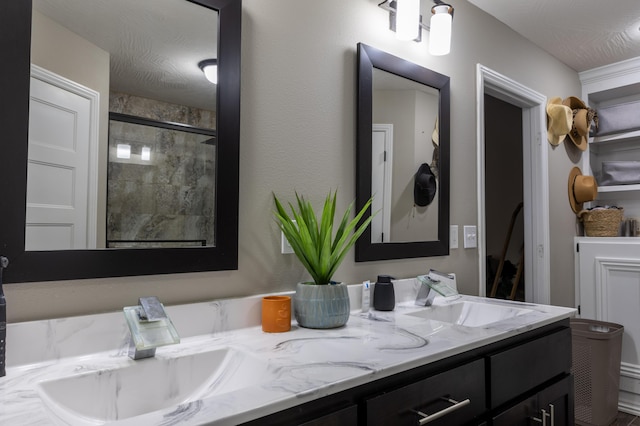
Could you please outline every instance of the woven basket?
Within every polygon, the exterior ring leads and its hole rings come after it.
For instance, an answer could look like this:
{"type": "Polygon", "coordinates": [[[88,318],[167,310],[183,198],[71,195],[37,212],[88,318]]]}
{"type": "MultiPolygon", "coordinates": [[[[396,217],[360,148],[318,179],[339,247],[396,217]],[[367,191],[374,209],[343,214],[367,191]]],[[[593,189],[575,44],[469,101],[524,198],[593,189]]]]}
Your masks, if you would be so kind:
{"type": "Polygon", "coordinates": [[[623,216],[623,209],[613,208],[608,209],[582,210],[578,215],[579,219],[583,222],[586,236],[595,237],[613,237],[618,236],[623,216]]]}

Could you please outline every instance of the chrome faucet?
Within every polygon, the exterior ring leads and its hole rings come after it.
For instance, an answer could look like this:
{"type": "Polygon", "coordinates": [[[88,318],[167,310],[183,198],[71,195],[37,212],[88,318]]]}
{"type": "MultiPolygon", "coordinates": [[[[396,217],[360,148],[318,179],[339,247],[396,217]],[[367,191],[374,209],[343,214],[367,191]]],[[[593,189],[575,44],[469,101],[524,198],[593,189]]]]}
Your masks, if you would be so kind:
{"type": "Polygon", "coordinates": [[[416,297],[415,304],[419,306],[431,306],[437,294],[431,287],[429,283],[432,279],[426,275],[418,276],[418,279],[421,284],[420,288],[416,297]]]}
{"type": "Polygon", "coordinates": [[[436,296],[440,295],[446,298],[450,298],[454,296],[459,297],[456,287],[454,274],[447,274],[431,269],[428,275],[421,275],[417,277],[418,280],[421,284],[415,303],[416,305],[425,306],[431,306],[436,296]]]}
{"type": "Polygon", "coordinates": [[[161,346],[180,343],[180,339],[174,326],[164,309],[164,307],[156,296],[140,298],[137,306],[124,307],[124,311],[125,317],[131,333],[129,348],[128,353],[129,357],[136,360],[155,356],[156,348],[161,346]]]}

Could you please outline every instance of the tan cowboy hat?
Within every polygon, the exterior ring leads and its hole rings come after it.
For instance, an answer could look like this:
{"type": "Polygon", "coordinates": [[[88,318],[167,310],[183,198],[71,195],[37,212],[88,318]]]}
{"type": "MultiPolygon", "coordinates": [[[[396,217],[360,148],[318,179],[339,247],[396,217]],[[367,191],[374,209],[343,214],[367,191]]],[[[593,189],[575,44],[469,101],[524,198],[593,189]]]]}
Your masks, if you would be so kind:
{"type": "Polygon", "coordinates": [[[590,128],[590,121],[588,118],[588,114],[589,108],[582,100],[574,96],[570,96],[563,101],[563,105],[568,106],[572,111],[573,116],[572,127],[568,134],[573,143],[582,151],[586,150],[588,141],[587,140],[590,128]]]}
{"type": "Polygon", "coordinates": [[[568,192],[569,202],[573,211],[577,214],[579,212],[583,209],[583,203],[586,202],[595,200],[598,192],[597,188],[597,184],[593,176],[584,176],[578,167],[573,167],[569,174],[568,185],[568,192]]]}
{"type": "Polygon", "coordinates": [[[548,128],[547,137],[549,142],[555,146],[559,145],[565,138],[567,134],[571,131],[573,118],[571,108],[562,104],[562,99],[559,97],[553,97],[548,103],[546,109],[548,119],[547,130],[548,128]]]}
{"type": "Polygon", "coordinates": [[[439,145],[439,134],[438,121],[438,117],[436,117],[434,127],[434,129],[431,136],[433,144],[437,146],[439,145]]]}

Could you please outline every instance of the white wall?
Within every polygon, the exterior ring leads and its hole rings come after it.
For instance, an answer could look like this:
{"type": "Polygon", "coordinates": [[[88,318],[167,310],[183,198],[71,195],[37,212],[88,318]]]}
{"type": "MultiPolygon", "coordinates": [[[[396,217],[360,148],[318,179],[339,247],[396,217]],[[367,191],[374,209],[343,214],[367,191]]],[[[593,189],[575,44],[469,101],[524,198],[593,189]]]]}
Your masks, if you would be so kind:
{"type": "MultiPolygon", "coordinates": [[[[426,43],[399,42],[388,29],[388,14],[377,6],[378,0],[244,0],[243,28],[239,243],[239,271],[25,284],[5,286],[9,322],[118,310],[144,295],[156,295],[166,304],[172,304],[293,289],[297,281],[306,278],[305,272],[293,256],[279,254],[280,235],[270,214],[273,208],[272,192],[285,199],[292,199],[295,190],[307,195],[313,202],[320,203],[330,189],[338,189],[339,207],[343,208],[355,198],[356,43],[363,42],[451,77],[451,223],[463,225],[476,223],[475,92],[475,64],[480,63],[550,97],[580,95],[580,83],[575,72],[465,1],[452,0],[455,11],[452,53],[444,57],[429,57],[426,43]]],[[[566,180],[572,164],[563,148],[550,149],[551,301],[556,304],[573,305],[573,255],[572,244],[574,217],[566,199],[566,180]]],[[[460,248],[447,257],[355,263],[351,253],[339,269],[335,278],[351,283],[375,278],[378,273],[387,273],[400,278],[424,273],[429,267],[457,272],[461,292],[477,294],[478,251],[460,248]]]]}

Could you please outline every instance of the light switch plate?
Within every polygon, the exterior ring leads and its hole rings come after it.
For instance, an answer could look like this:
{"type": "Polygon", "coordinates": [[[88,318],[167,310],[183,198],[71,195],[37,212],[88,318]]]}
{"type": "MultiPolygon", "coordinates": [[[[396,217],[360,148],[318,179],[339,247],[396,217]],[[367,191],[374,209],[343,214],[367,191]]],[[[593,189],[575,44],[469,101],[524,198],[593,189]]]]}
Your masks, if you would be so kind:
{"type": "Polygon", "coordinates": [[[450,228],[450,249],[457,249],[458,247],[458,231],[459,233],[458,225],[451,225],[450,228]]]}
{"type": "Polygon", "coordinates": [[[464,235],[464,248],[477,248],[477,227],[473,225],[465,225],[463,229],[464,235]]]}

